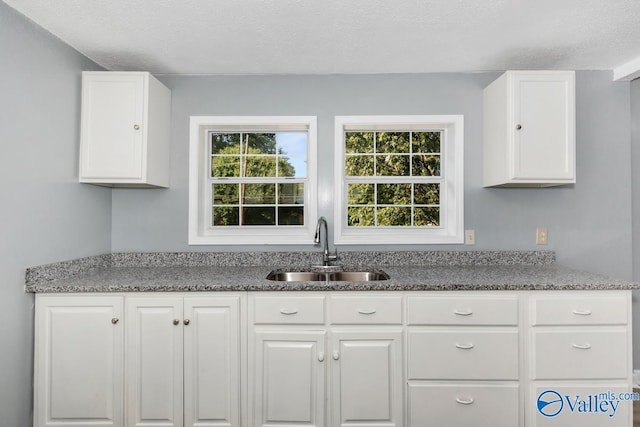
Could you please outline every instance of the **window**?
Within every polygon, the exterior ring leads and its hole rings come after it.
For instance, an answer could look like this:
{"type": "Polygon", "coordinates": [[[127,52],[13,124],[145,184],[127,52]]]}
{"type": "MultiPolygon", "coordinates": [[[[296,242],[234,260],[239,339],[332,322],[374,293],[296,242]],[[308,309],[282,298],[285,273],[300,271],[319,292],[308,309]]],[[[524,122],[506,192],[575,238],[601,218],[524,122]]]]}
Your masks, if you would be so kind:
{"type": "Polygon", "coordinates": [[[356,244],[383,243],[404,244],[463,243],[463,116],[336,116],[335,128],[336,158],[336,173],[335,244],[356,244]]]}
{"type": "Polygon", "coordinates": [[[289,244],[312,243],[316,220],[316,117],[215,117],[191,117],[189,244],[289,244]]]}

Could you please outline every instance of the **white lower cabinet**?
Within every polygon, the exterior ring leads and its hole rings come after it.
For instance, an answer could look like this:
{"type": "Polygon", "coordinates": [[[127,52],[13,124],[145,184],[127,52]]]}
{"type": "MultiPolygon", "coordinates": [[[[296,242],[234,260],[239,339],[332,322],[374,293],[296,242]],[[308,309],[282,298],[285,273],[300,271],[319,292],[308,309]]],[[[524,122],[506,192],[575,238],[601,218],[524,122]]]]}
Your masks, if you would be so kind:
{"type": "Polygon", "coordinates": [[[313,293],[283,295],[274,294],[254,294],[249,297],[250,332],[253,348],[249,348],[249,357],[252,370],[249,376],[253,427],[280,426],[323,426],[402,427],[403,411],[402,328],[402,296],[369,297],[365,295],[336,296],[313,293]]]}
{"type": "Polygon", "coordinates": [[[127,304],[126,414],[127,426],[145,427],[150,426],[192,427],[239,426],[241,422],[241,339],[240,296],[225,297],[142,296],[127,298],[127,304]]]}
{"type": "Polygon", "coordinates": [[[49,295],[37,294],[36,299],[34,389],[34,426],[79,427],[89,426],[102,427],[123,425],[123,368],[124,350],[122,318],[123,296],[111,296],[99,297],[79,295],[49,295]]]}
{"type": "Polygon", "coordinates": [[[632,427],[631,362],[631,291],[408,292],[300,292],[61,294],[36,296],[34,423],[36,427],[414,427],[632,427]]]}
{"type": "Polygon", "coordinates": [[[330,405],[332,416],[331,426],[341,427],[356,426],[370,427],[381,426],[402,427],[402,383],[402,331],[384,328],[362,329],[347,330],[331,330],[331,349],[332,353],[330,405]]]}
{"type": "Polygon", "coordinates": [[[522,425],[522,413],[520,380],[520,337],[518,325],[518,298],[513,294],[485,293],[443,293],[431,298],[422,295],[408,297],[407,359],[407,410],[409,427],[439,426],[472,427],[516,427],[522,425]]]}
{"type": "Polygon", "coordinates": [[[628,427],[632,425],[633,407],[631,381],[632,369],[631,298],[630,291],[595,291],[591,292],[561,292],[533,293],[529,300],[530,312],[527,333],[529,385],[527,401],[528,413],[527,426],[538,427],[603,427],[607,426],[628,427]]]}
{"type": "Polygon", "coordinates": [[[325,393],[325,331],[292,331],[256,331],[255,336],[255,344],[253,357],[255,369],[253,390],[254,402],[254,426],[279,426],[283,425],[320,427],[325,425],[324,409],[325,393]]]}

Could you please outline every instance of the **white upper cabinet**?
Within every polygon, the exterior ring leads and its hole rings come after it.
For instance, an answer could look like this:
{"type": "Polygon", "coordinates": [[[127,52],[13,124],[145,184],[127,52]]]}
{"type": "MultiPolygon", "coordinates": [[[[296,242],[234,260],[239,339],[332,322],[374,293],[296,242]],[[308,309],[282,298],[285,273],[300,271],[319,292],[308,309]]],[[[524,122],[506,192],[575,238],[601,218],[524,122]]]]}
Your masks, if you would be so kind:
{"type": "Polygon", "coordinates": [[[83,72],[82,93],[82,106],[79,181],[83,182],[116,187],[169,187],[169,156],[171,92],[165,86],[147,72],[83,72]]]}
{"type": "Polygon", "coordinates": [[[524,187],[542,187],[575,183],[575,73],[571,71],[508,71],[484,89],[483,104],[483,137],[484,151],[483,165],[484,169],[483,186],[524,187]]]}

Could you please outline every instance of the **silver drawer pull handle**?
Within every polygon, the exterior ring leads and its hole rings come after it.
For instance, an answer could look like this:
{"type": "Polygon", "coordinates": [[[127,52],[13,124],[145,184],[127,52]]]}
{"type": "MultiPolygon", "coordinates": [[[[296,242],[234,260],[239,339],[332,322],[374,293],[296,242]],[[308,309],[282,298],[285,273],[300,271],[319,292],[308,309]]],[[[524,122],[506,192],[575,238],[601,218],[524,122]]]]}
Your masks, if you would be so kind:
{"type": "Polygon", "coordinates": [[[464,316],[469,316],[473,314],[473,311],[471,310],[461,310],[455,309],[454,312],[455,315],[464,316]]]}
{"type": "Polygon", "coordinates": [[[358,313],[365,315],[369,315],[374,314],[376,313],[376,309],[358,309],[358,313]]]}
{"type": "Polygon", "coordinates": [[[462,399],[458,397],[454,400],[458,403],[464,405],[469,405],[474,403],[474,398],[462,399]]]}
{"type": "Polygon", "coordinates": [[[591,344],[587,343],[582,345],[578,344],[572,343],[572,347],[577,348],[575,349],[587,350],[591,348],[592,347],[591,344]]]}
{"type": "Polygon", "coordinates": [[[281,309],[280,312],[281,314],[286,315],[294,315],[298,313],[298,310],[294,309],[281,309]]]}
{"type": "Polygon", "coordinates": [[[465,350],[474,348],[474,346],[472,343],[468,344],[462,344],[456,343],[455,346],[460,349],[464,349],[465,350]]]}
{"type": "Polygon", "coordinates": [[[572,313],[576,315],[587,316],[591,315],[592,313],[592,311],[588,309],[582,310],[578,310],[574,309],[573,311],[572,309],[572,313]]]}

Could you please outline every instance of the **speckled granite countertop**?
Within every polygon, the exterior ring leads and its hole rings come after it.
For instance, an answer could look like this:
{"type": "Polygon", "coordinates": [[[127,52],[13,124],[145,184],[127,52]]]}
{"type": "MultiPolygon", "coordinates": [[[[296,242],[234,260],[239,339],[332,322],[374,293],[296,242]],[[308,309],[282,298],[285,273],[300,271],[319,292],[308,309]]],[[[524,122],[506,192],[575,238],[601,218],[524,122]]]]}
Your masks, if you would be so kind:
{"type": "Polygon", "coordinates": [[[146,254],[111,254],[30,268],[26,273],[25,292],[46,293],[74,292],[205,291],[349,291],[454,290],[612,290],[640,288],[638,284],[562,267],[555,264],[554,252],[470,251],[466,252],[358,252],[340,254],[345,270],[360,270],[372,267],[357,267],[364,265],[382,269],[391,277],[387,280],[364,282],[341,281],[279,282],[265,279],[269,272],[275,269],[304,270],[317,263],[317,253],[170,253],[146,254]]]}

